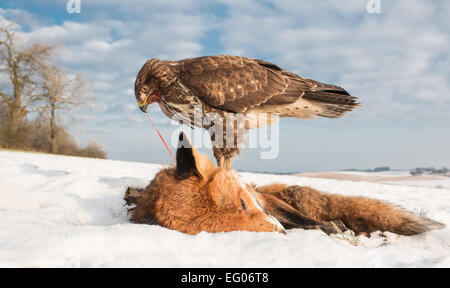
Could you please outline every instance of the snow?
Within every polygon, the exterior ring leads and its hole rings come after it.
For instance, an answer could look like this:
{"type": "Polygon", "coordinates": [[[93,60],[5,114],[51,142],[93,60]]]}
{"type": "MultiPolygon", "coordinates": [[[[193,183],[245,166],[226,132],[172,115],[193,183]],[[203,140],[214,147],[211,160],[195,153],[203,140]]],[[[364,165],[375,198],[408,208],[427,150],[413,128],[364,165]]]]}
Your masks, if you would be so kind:
{"type": "Polygon", "coordinates": [[[351,175],[366,177],[379,177],[383,179],[377,182],[386,184],[408,186],[426,187],[437,188],[441,188],[450,189],[450,177],[448,176],[437,175],[429,174],[425,174],[424,177],[435,178],[431,181],[427,180],[420,180],[422,176],[411,176],[409,171],[402,171],[392,170],[394,171],[373,172],[351,171],[341,171],[336,173],[351,175]],[[403,178],[401,177],[405,178],[398,182],[398,178],[403,178]],[[411,180],[404,180],[408,178],[411,180]]]}
{"type": "Polygon", "coordinates": [[[394,185],[377,183],[340,181],[336,180],[248,173],[240,173],[244,181],[260,185],[275,182],[310,186],[324,191],[346,195],[360,195],[389,201],[446,224],[448,228],[419,235],[408,237],[385,232],[386,239],[374,231],[371,238],[357,237],[357,247],[337,237],[329,237],[320,231],[295,229],[288,231],[287,235],[276,233],[237,232],[212,234],[204,232],[194,236],[152,225],[131,224],[123,198],[126,186],[145,187],[162,165],[17,152],[0,151],[0,267],[211,267],[450,267],[450,188],[417,187],[398,183],[394,185]]]}
{"type": "Polygon", "coordinates": [[[375,172],[355,171],[340,171],[336,173],[338,173],[351,175],[364,176],[372,176],[389,177],[408,176],[410,175],[409,171],[397,170],[392,170],[388,171],[375,172]]]}
{"type": "Polygon", "coordinates": [[[400,185],[398,184],[410,186],[425,187],[440,188],[450,190],[450,177],[444,177],[446,176],[442,177],[438,177],[440,178],[432,181],[426,181],[428,180],[423,181],[419,180],[414,180],[402,181],[402,183],[399,183],[395,181],[383,181],[383,183],[395,185],[400,185]]]}

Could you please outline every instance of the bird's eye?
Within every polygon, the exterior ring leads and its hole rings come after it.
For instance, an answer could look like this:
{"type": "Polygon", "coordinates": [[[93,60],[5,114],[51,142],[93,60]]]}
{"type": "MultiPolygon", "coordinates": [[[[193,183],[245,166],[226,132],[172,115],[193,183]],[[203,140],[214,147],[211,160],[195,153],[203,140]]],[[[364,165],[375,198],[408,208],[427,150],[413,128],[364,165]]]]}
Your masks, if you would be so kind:
{"type": "Polygon", "coordinates": [[[148,91],[148,87],[147,86],[143,86],[141,89],[142,92],[147,92],[148,91]]]}
{"type": "Polygon", "coordinates": [[[244,211],[247,211],[247,207],[245,203],[242,199],[240,199],[241,203],[241,206],[244,211]]]}

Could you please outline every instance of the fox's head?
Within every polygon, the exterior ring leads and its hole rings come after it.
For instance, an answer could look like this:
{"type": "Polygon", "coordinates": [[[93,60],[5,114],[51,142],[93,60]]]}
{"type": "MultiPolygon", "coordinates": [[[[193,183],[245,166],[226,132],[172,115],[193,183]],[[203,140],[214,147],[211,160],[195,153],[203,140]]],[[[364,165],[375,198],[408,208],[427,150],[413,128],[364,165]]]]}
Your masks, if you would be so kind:
{"type": "Polygon", "coordinates": [[[176,157],[176,167],[164,169],[157,174],[145,191],[143,196],[139,201],[133,217],[135,221],[148,221],[169,228],[191,234],[195,234],[202,231],[213,232],[220,232],[237,230],[258,231],[275,231],[284,232],[282,225],[273,217],[265,213],[257,194],[252,186],[242,183],[238,174],[231,169],[217,168],[207,156],[196,151],[185,135],[182,132],[179,136],[179,142],[176,157]]]}

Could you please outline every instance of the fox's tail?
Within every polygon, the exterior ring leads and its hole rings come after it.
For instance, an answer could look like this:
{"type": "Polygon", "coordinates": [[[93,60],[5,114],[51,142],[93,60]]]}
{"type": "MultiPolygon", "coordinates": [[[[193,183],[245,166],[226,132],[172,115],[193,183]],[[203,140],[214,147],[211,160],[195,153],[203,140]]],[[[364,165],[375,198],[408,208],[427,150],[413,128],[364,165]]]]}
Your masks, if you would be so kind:
{"type": "Polygon", "coordinates": [[[309,187],[277,185],[269,185],[257,188],[257,191],[264,194],[270,194],[287,203],[306,216],[319,221],[326,221],[341,220],[347,228],[351,229],[356,233],[368,233],[376,231],[388,231],[402,235],[413,235],[418,234],[432,230],[443,229],[445,225],[430,219],[424,216],[408,212],[399,207],[393,205],[383,201],[354,196],[345,196],[326,193],[319,191],[309,187]]]}

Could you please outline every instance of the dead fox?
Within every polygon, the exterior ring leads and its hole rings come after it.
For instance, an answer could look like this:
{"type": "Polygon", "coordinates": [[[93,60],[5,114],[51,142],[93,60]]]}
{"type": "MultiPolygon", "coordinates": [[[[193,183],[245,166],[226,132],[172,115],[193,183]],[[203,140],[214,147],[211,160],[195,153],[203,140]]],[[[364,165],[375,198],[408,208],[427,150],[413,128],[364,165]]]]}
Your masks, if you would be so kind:
{"type": "Polygon", "coordinates": [[[352,197],[330,194],[307,187],[275,184],[259,187],[242,183],[237,173],[230,169],[216,167],[207,156],[196,151],[182,132],[179,137],[179,143],[176,155],[176,167],[162,169],[144,190],[128,188],[125,198],[128,204],[137,204],[132,211],[132,221],[139,223],[156,224],[172,229],[191,234],[196,234],[202,231],[213,232],[224,232],[237,230],[256,231],[272,231],[285,232],[285,229],[297,228],[310,229],[322,229],[326,234],[336,233],[336,226],[341,230],[350,229],[357,233],[369,233],[375,231],[388,231],[403,235],[413,235],[436,229],[440,229],[446,226],[422,216],[407,212],[387,202],[360,197],[352,197]]]}

